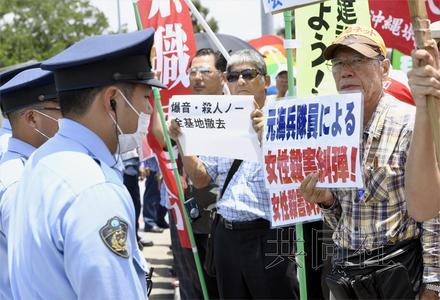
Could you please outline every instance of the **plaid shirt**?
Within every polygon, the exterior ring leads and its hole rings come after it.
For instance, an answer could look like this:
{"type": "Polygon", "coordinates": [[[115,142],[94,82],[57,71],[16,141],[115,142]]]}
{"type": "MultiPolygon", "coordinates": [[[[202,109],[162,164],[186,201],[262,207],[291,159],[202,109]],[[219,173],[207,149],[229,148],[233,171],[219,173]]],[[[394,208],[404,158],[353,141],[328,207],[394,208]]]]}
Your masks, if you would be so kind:
{"type": "Polygon", "coordinates": [[[333,239],[338,246],[354,250],[367,250],[386,245],[394,244],[399,241],[421,237],[423,248],[424,274],[424,282],[433,282],[440,281],[440,226],[439,219],[435,219],[419,224],[413,219],[408,216],[404,182],[405,165],[413,128],[415,111],[414,107],[402,103],[393,97],[385,94],[381,99],[370,121],[366,127],[362,144],[362,169],[364,184],[364,190],[356,190],[340,189],[332,191],[335,201],[331,208],[322,209],[324,221],[334,230],[333,239]]]}
{"type": "MultiPolygon", "coordinates": [[[[269,198],[269,193],[265,185],[263,169],[263,164],[255,162],[243,161],[231,180],[228,185],[222,198],[217,203],[218,213],[227,220],[232,221],[251,221],[259,218],[263,218],[270,221],[271,217],[270,212],[271,208],[269,198]]],[[[200,158],[204,164],[208,173],[212,179],[218,184],[221,190],[223,186],[230,168],[234,160],[226,158],[201,156],[200,158]]]]}

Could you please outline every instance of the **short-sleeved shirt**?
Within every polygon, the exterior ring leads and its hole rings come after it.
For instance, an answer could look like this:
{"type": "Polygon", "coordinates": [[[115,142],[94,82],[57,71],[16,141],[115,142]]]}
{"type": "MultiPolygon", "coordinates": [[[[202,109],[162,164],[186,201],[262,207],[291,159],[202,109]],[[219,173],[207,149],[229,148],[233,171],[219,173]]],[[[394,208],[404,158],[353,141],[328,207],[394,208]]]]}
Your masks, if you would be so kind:
{"type": "MultiPolygon", "coordinates": [[[[269,192],[265,185],[263,168],[263,164],[257,162],[243,161],[229,183],[222,198],[217,203],[218,212],[221,216],[230,221],[250,221],[260,218],[271,220],[269,192]]],[[[200,156],[201,161],[203,162],[209,175],[219,186],[221,190],[234,160],[226,158],[214,157],[200,156]]]]}
{"type": "Polygon", "coordinates": [[[1,160],[3,155],[6,151],[7,149],[8,141],[12,134],[12,131],[10,123],[7,119],[4,119],[2,123],[2,128],[0,128],[0,160],[1,160]]]}
{"type": "Polygon", "coordinates": [[[95,133],[77,122],[67,119],[61,119],[58,133],[36,151],[27,162],[24,174],[10,218],[8,249],[9,255],[8,259],[13,295],[15,299],[146,299],[146,263],[137,245],[135,227],[135,213],[131,198],[122,181],[122,175],[116,167],[117,163],[105,144],[95,133]]]}
{"type": "Polygon", "coordinates": [[[35,149],[33,146],[18,139],[14,138],[10,138],[8,142],[8,146],[0,162],[0,266],[5,266],[0,269],[0,299],[13,299],[11,290],[7,264],[8,266],[7,249],[7,235],[9,224],[9,218],[11,207],[15,200],[18,184],[22,176],[25,162],[35,149]]]}

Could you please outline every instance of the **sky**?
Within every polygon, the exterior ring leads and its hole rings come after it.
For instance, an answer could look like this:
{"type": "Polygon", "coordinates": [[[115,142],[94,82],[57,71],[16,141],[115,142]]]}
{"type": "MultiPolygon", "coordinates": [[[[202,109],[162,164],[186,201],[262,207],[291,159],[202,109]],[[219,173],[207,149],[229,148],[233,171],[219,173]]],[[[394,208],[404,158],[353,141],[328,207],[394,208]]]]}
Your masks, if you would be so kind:
{"type": "MultiPolygon", "coordinates": [[[[201,0],[202,5],[208,8],[210,11],[208,18],[213,17],[217,20],[220,33],[231,34],[246,40],[261,37],[260,11],[261,7],[261,0],[201,0]]],[[[118,14],[117,12],[118,0],[90,0],[91,4],[98,8],[105,14],[109,22],[112,31],[117,31],[118,27],[118,14]]],[[[119,0],[121,16],[121,23],[127,25],[128,31],[136,31],[136,25],[132,3],[132,0],[119,0]]],[[[274,24],[275,30],[284,26],[282,14],[278,14],[274,16],[274,24]]],[[[168,0],[159,0],[163,2],[168,0]]]]}

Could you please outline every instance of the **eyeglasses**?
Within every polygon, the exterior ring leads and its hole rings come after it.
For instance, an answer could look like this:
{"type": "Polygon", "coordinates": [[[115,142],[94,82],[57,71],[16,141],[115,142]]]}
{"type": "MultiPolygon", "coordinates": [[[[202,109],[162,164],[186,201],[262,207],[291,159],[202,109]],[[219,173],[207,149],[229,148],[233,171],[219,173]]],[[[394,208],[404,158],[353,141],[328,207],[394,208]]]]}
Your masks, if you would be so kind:
{"type": "Polygon", "coordinates": [[[343,59],[333,59],[330,61],[326,63],[327,67],[332,71],[337,71],[341,70],[344,66],[348,66],[355,71],[358,70],[366,64],[373,61],[382,61],[384,57],[380,56],[378,58],[356,57],[349,59],[341,60],[343,59]]]}
{"type": "Polygon", "coordinates": [[[193,78],[196,77],[199,72],[200,72],[201,76],[204,77],[211,75],[214,72],[207,67],[194,67],[189,69],[189,76],[193,78]]]}
{"type": "Polygon", "coordinates": [[[262,74],[261,72],[255,69],[243,69],[245,70],[237,71],[232,71],[228,72],[226,77],[228,82],[232,83],[233,82],[237,82],[240,77],[240,76],[245,80],[251,80],[255,78],[260,74],[262,74]]]}
{"type": "Polygon", "coordinates": [[[59,111],[62,109],[59,107],[37,107],[33,109],[38,110],[46,110],[59,111]]]}

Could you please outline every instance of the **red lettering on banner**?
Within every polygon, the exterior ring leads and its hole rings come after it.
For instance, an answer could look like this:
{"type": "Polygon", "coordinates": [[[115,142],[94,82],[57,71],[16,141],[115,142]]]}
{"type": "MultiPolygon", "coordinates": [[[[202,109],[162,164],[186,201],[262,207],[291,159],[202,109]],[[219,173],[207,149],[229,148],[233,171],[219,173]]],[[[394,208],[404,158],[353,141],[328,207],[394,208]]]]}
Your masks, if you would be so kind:
{"type": "Polygon", "coordinates": [[[308,174],[313,173],[317,173],[319,182],[335,183],[339,182],[346,183],[347,181],[356,182],[356,160],[358,151],[358,147],[352,147],[349,154],[346,146],[328,146],[325,148],[318,147],[317,149],[309,147],[305,149],[278,149],[277,155],[273,154],[270,149],[265,156],[265,161],[267,176],[267,180],[269,184],[275,183],[278,184],[278,177],[281,184],[301,183],[308,174]]]}
{"type": "Polygon", "coordinates": [[[284,221],[290,219],[289,209],[287,195],[286,196],[286,191],[282,191],[280,194],[280,203],[283,219],[284,221]]]}
{"type": "Polygon", "coordinates": [[[309,147],[303,150],[303,168],[305,176],[306,176],[317,171],[316,158],[316,149],[314,149],[309,147]]]}
{"type": "Polygon", "coordinates": [[[294,183],[301,183],[304,179],[303,172],[302,157],[302,153],[300,149],[291,149],[290,152],[290,175],[294,183]]]}
{"type": "Polygon", "coordinates": [[[291,218],[292,219],[297,218],[298,214],[297,215],[296,202],[296,193],[294,189],[291,189],[287,191],[288,200],[289,210],[289,214],[291,218]]]}
{"type": "Polygon", "coordinates": [[[307,210],[306,207],[306,202],[300,193],[300,192],[298,189],[296,194],[297,198],[297,203],[298,213],[299,217],[303,217],[308,216],[307,210]]]}
{"type": "Polygon", "coordinates": [[[356,160],[358,149],[356,147],[352,147],[351,152],[351,173],[352,173],[350,178],[352,182],[355,182],[356,180],[356,160]]]}
{"type": "Polygon", "coordinates": [[[274,193],[272,196],[271,200],[272,204],[273,217],[274,221],[276,221],[280,220],[281,215],[280,214],[280,197],[278,196],[274,193]]]}
{"type": "Polygon", "coordinates": [[[304,199],[301,195],[299,189],[289,189],[278,192],[278,194],[273,193],[271,198],[273,214],[273,221],[286,221],[293,220],[298,218],[307,217],[311,217],[316,216],[320,214],[320,208],[316,204],[307,202],[304,199]]]}
{"type": "Polygon", "coordinates": [[[347,152],[347,148],[346,146],[342,146],[340,147],[332,147],[332,160],[333,178],[334,182],[336,182],[341,179],[344,184],[349,176],[348,167],[347,152]]]}
{"type": "Polygon", "coordinates": [[[278,183],[278,179],[276,174],[275,171],[275,167],[277,160],[277,156],[271,153],[273,152],[269,150],[267,155],[265,155],[265,161],[266,169],[267,175],[268,173],[267,179],[270,185],[273,182],[278,183]]]}
{"type": "Polygon", "coordinates": [[[287,149],[279,149],[278,152],[277,163],[277,167],[280,180],[280,183],[287,184],[292,183],[292,180],[289,175],[289,158],[287,153],[287,149]]]}
{"type": "Polygon", "coordinates": [[[331,167],[331,160],[330,155],[331,149],[329,145],[326,149],[322,150],[320,146],[318,149],[316,155],[318,170],[318,176],[319,182],[323,182],[325,181],[325,177],[327,177],[327,181],[332,184],[331,167]]]}
{"type": "Polygon", "coordinates": [[[168,105],[169,99],[172,95],[176,95],[190,94],[188,68],[191,56],[195,55],[196,49],[194,34],[192,28],[192,21],[188,6],[181,0],[137,0],[136,4],[138,7],[143,28],[147,28],[151,27],[155,29],[154,53],[153,66],[154,69],[161,72],[160,79],[169,89],[161,89],[161,101],[164,106],[168,105]]]}

